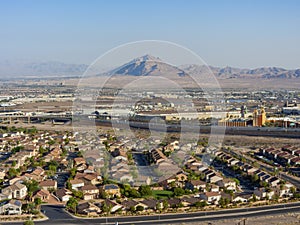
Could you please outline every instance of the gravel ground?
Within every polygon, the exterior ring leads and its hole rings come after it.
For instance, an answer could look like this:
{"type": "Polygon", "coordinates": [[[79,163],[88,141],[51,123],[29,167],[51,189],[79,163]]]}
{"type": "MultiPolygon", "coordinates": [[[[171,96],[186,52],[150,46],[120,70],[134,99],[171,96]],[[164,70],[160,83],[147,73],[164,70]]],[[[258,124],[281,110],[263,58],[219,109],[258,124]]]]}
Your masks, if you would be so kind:
{"type": "Polygon", "coordinates": [[[216,225],[266,225],[291,225],[300,224],[300,213],[289,213],[291,214],[287,214],[275,216],[258,217],[248,218],[245,220],[245,224],[242,219],[230,219],[214,221],[201,222],[193,223],[184,223],[181,225],[209,225],[207,224],[216,225]]]}

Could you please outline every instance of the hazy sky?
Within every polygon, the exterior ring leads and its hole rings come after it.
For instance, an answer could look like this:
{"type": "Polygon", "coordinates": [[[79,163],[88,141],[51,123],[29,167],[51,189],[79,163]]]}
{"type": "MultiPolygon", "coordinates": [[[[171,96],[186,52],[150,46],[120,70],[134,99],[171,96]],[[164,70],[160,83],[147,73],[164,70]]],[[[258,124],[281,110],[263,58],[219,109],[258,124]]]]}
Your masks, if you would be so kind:
{"type": "Polygon", "coordinates": [[[165,40],[177,43],[191,49],[201,56],[206,63],[217,66],[257,67],[264,66],[279,66],[289,68],[300,68],[300,1],[253,0],[245,1],[238,0],[232,1],[167,0],[135,1],[125,0],[116,1],[50,0],[46,1],[12,0],[0,0],[0,60],[23,60],[34,61],[41,60],[46,61],[51,60],[69,63],[90,63],[100,55],[112,48],[127,42],[149,39],[165,40]]]}

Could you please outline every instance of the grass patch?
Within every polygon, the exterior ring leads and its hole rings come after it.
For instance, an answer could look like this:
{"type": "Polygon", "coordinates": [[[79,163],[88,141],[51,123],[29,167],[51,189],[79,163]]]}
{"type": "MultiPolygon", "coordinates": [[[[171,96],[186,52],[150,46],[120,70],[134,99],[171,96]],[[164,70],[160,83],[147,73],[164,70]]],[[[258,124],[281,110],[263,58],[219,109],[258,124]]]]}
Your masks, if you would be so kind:
{"type": "Polygon", "coordinates": [[[172,191],[162,190],[153,190],[152,192],[153,196],[157,199],[167,199],[173,196],[173,192],[172,191]]]}

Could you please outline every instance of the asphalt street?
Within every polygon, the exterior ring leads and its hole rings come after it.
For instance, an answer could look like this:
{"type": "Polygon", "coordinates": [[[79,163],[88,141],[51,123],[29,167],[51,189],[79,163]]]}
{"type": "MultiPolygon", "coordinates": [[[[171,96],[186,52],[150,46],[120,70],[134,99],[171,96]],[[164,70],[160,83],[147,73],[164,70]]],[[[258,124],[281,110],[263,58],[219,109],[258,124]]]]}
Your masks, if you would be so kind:
{"type": "MultiPolygon", "coordinates": [[[[297,203],[292,203],[275,205],[258,207],[233,209],[214,211],[204,211],[193,213],[162,214],[158,215],[144,216],[113,217],[104,218],[88,219],[74,218],[64,211],[64,208],[61,206],[42,206],[42,210],[45,210],[45,214],[48,216],[49,220],[37,222],[34,224],[43,225],[62,225],[69,224],[67,225],[87,224],[94,225],[109,224],[114,225],[117,221],[119,225],[126,224],[141,224],[145,225],[158,224],[174,224],[194,222],[213,221],[223,219],[235,219],[251,217],[263,216],[281,214],[296,212],[300,212],[300,202],[295,202],[297,203]]],[[[13,223],[17,225],[21,225],[24,223],[13,223]]]]}

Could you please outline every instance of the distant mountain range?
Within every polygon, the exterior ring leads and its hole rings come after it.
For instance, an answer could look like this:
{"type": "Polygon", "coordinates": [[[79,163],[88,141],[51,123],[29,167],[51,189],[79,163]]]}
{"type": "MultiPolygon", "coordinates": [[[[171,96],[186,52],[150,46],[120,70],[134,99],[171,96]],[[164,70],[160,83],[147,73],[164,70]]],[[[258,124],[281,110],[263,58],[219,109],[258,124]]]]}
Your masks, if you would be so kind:
{"type": "MultiPolygon", "coordinates": [[[[273,67],[264,67],[253,69],[244,69],[229,67],[220,68],[218,67],[214,67],[210,66],[211,71],[214,73],[217,78],[222,79],[248,78],[252,78],[273,79],[277,79],[296,78],[300,78],[300,69],[291,70],[283,69],[285,68],[273,67]]],[[[186,65],[181,67],[186,73],[195,74],[200,73],[204,70],[204,66],[194,65],[186,65]]]]}
{"type": "MultiPolygon", "coordinates": [[[[121,66],[100,75],[112,75],[112,74],[120,76],[174,76],[183,77],[189,74],[197,75],[204,74],[209,72],[208,67],[196,65],[182,65],[178,67],[165,63],[160,58],[149,55],[144,55],[133,60],[121,66]]],[[[5,61],[0,63],[0,78],[16,78],[37,77],[78,76],[82,75],[88,67],[88,65],[82,64],[69,64],[58,62],[48,62],[34,63],[14,62],[5,61]]],[[[253,69],[244,69],[229,67],[220,68],[218,67],[209,66],[209,68],[215,75],[219,79],[239,79],[254,78],[259,79],[285,79],[300,78],[300,69],[290,70],[277,67],[264,67],[253,69]]]]}
{"type": "Polygon", "coordinates": [[[253,69],[243,69],[230,67],[226,67],[222,68],[210,66],[209,67],[202,65],[182,65],[178,67],[168,64],[164,62],[159,58],[149,55],[144,56],[140,57],[133,60],[109,72],[109,74],[124,75],[141,76],[162,75],[170,74],[174,76],[175,74],[181,77],[191,74],[195,75],[209,73],[209,69],[214,73],[217,78],[223,79],[246,78],[261,78],[265,79],[278,78],[282,79],[285,78],[300,78],[300,69],[293,70],[289,70],[277,67],[264,67],[253,69]]]}
{"type": "Polygon", "coordinates": [[[70,64],[59,62],[52,61],[48,62],[37,62],[35,63],[19,61],[15,62],[7,61],[0,61],[0,78],[15,78],[38,77],[46,77],[69,76],[75,76],[82,75],[86,69],[87,69],[88,65],[82,64],[70,64]]]}

